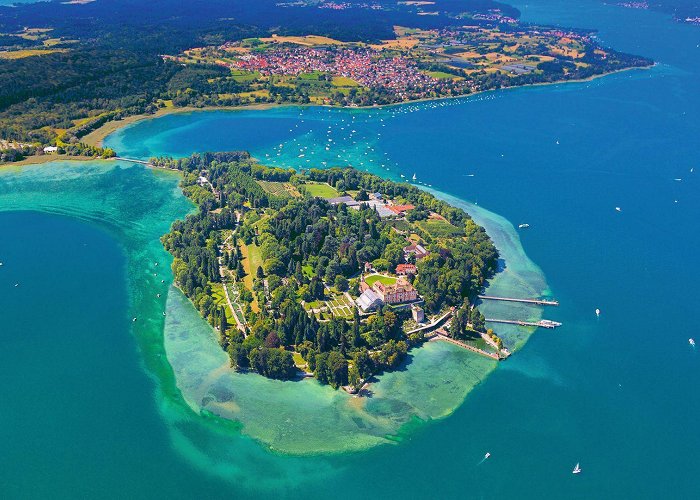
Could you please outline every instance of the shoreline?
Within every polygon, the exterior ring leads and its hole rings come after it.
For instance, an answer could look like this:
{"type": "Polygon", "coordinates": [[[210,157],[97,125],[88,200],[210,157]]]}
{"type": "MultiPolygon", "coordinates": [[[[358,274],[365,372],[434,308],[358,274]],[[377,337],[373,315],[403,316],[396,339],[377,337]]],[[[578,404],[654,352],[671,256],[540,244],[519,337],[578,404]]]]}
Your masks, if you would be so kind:
{"type": "Polygon", "coordinates": [[[350,110],[356,109],[361,110],[380,109],[425,103],[468,98],[491,92],[574,83],[581,83],[593,81],[600,78],[632,70],[649,70],[659,64],[655,62],[648,66],[632,67],[619,69],[614,71],[592,76],[584,79],[562,80],[504,87],[455,96],[449,96],[419,99],[381,105],[361,106],[339,106],[311,103],[305,104],[283,103],[263,103],[234,106],[177,107],[161,108],[156,113],[148,114],[133,115],[117,121],[109,121],[97,129],[84,136],[81,141],[91,146],[103,147],[103,142],[109,135],[143,120],[154,119],[173,114],[212,111],[229,111],[264,110],[288,107],[320,107],[350,110]]]}
{"type": "Polygon", "coordinates": [[[62,161],[97,161],[101,160],[106,161],[111,159],[107,158],[98,158],[82,156],[60,155],[48,155],[45,154],[41,155],[36,155],[30,156],[20,161],[12,162],[0,163],[0,170],[14,166],[23,166],[34,165],[62,161]]]}

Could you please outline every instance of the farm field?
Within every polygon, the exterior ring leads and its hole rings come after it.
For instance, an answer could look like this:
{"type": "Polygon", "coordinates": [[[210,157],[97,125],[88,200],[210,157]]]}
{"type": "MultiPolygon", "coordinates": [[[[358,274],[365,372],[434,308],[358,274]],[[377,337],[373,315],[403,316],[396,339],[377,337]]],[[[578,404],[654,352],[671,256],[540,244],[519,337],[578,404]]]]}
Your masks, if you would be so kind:
{"type": "Polygon", "coordinates": [[[432,237],[437,239],[457,236],[465,234],[463,230],[455,226],[444,220],[436,219],[427,219],[429,220],[417,221],[413,223],[422,230],[427,233],[432,237]]]}
{"type": "Polygon", "coordinates": [[[295,186],[290,183],[283,182],[263,181],[260,180],[256,182],[267,192],[275,196],[286,198],[297,197],[301,197],[301,195],[298,191],[295,186]]]}

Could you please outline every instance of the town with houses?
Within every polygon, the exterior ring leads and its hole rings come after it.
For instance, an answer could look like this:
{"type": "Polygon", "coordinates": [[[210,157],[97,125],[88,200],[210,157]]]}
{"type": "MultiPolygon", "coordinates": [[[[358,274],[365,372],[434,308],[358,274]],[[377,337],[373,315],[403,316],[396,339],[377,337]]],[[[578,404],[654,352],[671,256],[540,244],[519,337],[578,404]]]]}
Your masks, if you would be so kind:
{"type": "Polygon", "coordinates": [[[163,59],[185,65],[216,65],[226,67],[231,73],[225,80],[240,88],[239,92],[220,93],[217,102],[235,104],[289,101],[303,103],[350,106],[385,104],[431,98],[458,96],[508,86],[584,78],[630,65],[649,64],[646,60],[624,60],[628,57],[598,46],[589,32],[521,25],[499,13],[486,13],[468,21],[476,24],[437,29],[423,29],[394,26],[395,39],[373,43],[345,42],[317,35],[295,36],[280,35],[226,42],[218,46],[192,48],[177,55],[164,55],[163,59]]]}

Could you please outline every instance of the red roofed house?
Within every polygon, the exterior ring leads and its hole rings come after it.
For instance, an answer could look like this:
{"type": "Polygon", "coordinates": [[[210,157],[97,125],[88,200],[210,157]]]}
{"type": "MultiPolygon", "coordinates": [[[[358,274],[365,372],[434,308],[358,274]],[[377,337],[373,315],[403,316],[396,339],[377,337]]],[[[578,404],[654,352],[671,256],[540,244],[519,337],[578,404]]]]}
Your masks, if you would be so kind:
{"type": "Polygon", "coordinates": [[[399,264],[396,268],[396,274],[400,276],[412,275],[416,275],[417,273],[417,269],[415,265],[411,264],[399,264]]]}
{"type": "Polygon", "coordinates": [[[398,215],[402,215],[411,210],[415,209],[415,205],[391,205],[387,207],[387,208],[393,212],[398,215]]]}

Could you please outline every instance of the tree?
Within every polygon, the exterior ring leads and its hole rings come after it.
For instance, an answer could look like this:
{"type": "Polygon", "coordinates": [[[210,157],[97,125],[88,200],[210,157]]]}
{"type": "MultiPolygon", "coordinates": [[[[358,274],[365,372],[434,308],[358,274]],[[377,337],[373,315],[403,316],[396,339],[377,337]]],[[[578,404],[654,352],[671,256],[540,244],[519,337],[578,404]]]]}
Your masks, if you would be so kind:
{"type": "Polygon", "coordinates": [[[335,388],[343,385],[347,385],[348,381],[348,363],[344,356],[339,351],[331,351],[328,355],[326,362],[328,377],[329,378],[328,383],[335,388]]]}
{"type": "Polygon", "coordinates": [[[280,347],[281,343],[277,333],[275,331],[271,331],[266,337],[265,342],[265,346],[269,348],[275,348],[280,347]]]}
{"type": "Polygon", "coordinates": [[[265,276],[264,270],[263,270],[262,266],[258,266],[257,270],[256,271],[256,277],[259,279],[263,279],[265,276]]]}
{"type": "Polygon", "coordinates": [[[353,348],[359,347],[362,343],[362,338],[360,332],[360,326],[361,324],[359,312],[357,308],[353,308],[353,324],[351,332],[350,341],[353,348]]]}
{"type": "Polygon", "coordinates": [[[224,336],[228,328],[228,324],[225,309],[223,306],[220,309],[220,331],[222,335],[223,336],[224,336]]]}
{"type": "Polygon", "coordinates": [[[344,292],[348,290],[349,284],[348,280],[345,276],[341,275],[337,275],[335,278],[334,284],[337,290],[341,292],[344,292]]]}
{"type": "Polygon", "coordinates": [[[362,379],[367,380],[373,373],[375,368],[374,363],[366,349],[362,349],[356,353],[353,360],[353,365],[357,368],[359,375],[362,379]]]}

